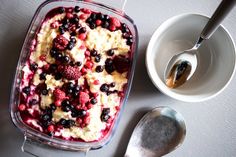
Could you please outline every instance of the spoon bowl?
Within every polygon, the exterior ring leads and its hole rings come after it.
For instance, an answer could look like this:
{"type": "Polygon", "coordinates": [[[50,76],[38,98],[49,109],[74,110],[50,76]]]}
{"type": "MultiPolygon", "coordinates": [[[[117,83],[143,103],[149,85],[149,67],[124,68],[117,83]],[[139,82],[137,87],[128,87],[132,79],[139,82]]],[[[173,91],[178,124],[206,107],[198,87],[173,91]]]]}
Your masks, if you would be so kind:
{"type": "Polygon", "coordinates": [[[186,50],[175,55],[169,60],[167,65],[164,71],[164,80],[166,80],[166,85],[171,88],[175,88],[182,85],[183,84],[192,77],[195,72],[197,68],[198,63],[197,54],[197,50],[195,49],[188,49],[190,50],[186,50]],[[180,79],[176,79],[176,74],[177,76],[180,72],[180,71],[186,74],[181,76],[180,79]],[[188,73],[184,72],[188,69],[188,67],[185,66],[189,66],[189,72],[188,73]],[[182,66],[184,62],[185,63],[186,63],[184,67],[182,66]],[[173,79],[179,82],[175,83],[177,82],[171,80],[172,79],[173,79]],[[180,69],[178,70],[175,69],[178,68],[177,69],[180,69]],[[176,68],[174,68],[172,67],[176,67],[176,68]],[[184,79],[181,79],[182,78],[184,79]]]}
{"type": "Polygon", "coordinates": [[[144,157],[142,156],[149,157],[157,157],[162,156],[174,150],[180,146],[183,142],[186,134],[186,127],[183,116],[174,110],[168,107],[158,107],[153,110],[144,115],[144,116],[139,122],[135,128],[133,132],[126,151],[125,157],[144,157]]]}

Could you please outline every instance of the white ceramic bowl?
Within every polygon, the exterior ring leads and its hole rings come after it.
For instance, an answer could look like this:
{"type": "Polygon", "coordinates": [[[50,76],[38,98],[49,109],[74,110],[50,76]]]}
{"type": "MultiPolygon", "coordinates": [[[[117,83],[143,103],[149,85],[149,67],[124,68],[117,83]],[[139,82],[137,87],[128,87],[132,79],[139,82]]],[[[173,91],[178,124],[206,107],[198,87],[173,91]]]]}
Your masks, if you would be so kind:
{"type": "Polygon", "coordinates": [[[166,86],[164,80],[164,71],[168,61],[175,54],[186,49],[192,48],[209,18],[203,15],[191,14],[183,14],[171,18],[165,22],[156,30],[151,39],[147,48],[146,57],[146,65],[148,73],[154,85],[165,94],[176,99],[187,102],[200,102],[212,98],[221,92],[228,85],[234,74],[235,68],[235,46],[232,38],[226,29],[222,26],[219,27],[209,40],[205,41],[198,51],[198,68],[190,80],[180,87],[176,89],[171,89],[166,86]]]}

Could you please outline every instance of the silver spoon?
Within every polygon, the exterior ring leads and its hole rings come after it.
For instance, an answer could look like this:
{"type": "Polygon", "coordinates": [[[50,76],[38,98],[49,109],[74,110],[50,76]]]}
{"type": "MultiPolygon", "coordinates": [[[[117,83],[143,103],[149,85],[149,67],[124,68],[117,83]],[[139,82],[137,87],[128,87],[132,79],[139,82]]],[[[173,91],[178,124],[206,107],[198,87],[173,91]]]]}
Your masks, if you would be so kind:
{"type": "Polygon", "coordinates": [[[199,38],[193,48],[186,50],[175,55],[170,59],[167,65],[164,73],[164,77],[166,85],[171,88],[176,88],[182,85],[183,84],[192,77],[197,68],[198,59],[197,58],[197,52],[196,50],[200,47],[204,40],[208,40],[211,36],[219,26],[220,24],[227,15],[233,8],[236,2],[236,0],[223,0],[218,7],[206,25],[201,33],[199,38]]]}
{"type": "Polygon", "coordinates": [[[158,107],[144,115],[144,116],[139,122],[135,128],[133,132],[126,151],[124,157],[159,157],[168,153],[174,150],[181,145],[185,137],[186,133],[186,128],[184,120],[182,116],[174,110],[168,107],[158,107]]]}

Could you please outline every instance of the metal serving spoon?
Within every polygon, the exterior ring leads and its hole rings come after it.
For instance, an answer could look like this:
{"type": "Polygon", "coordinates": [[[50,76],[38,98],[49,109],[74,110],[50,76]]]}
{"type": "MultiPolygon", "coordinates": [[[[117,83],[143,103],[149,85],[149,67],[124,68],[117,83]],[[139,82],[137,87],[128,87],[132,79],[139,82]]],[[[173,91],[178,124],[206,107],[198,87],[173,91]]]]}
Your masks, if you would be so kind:
{"type": "Polygon", "coordinates": [[[201,33],[199,38],[193,48],[186,50],[175,55],[170,59],[167,65],[164,73],[164,77],[166,85],[171,88],[176,88],[180,86],[185,83],[185,82],[191,78],[196,70],[198,61],[197,58],[197,52],[196,50],[200,47],[204,40],[208,40],[211,36],[219,26],[220,24],[227,15],[233,8],[236,2],[236,0],[223,0],[218,7],[206,25],[201,33]]]}
{"type": "Polygon", "coordinates": [[[130,140],[124,157],[159,157],[168,153],[172,151],[182,144],[186,134],[186,128],[184,120],[182,116],[174,110],[168,107],[158,107],[144,115],[144,116],[139,122],[135,128],[132,135],[130,140]]]}

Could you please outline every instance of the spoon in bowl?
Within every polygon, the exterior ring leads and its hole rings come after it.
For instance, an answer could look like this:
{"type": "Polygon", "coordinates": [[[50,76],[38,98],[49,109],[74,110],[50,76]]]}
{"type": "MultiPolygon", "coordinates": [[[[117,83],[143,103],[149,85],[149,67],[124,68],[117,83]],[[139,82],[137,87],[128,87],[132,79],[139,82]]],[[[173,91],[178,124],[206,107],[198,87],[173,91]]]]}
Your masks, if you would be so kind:
{"type": "Polygon", "coordinates": [[[216,31],[220,24],[227,15],[233,8],[236,2],[236,0],[223,0],[207,23],[200,35],[196,43],[193,47],[193,48],[186,50],[175,55],[170,59],[165,69],[164,74],[164,78],[166,85],[170,88],[176,88],[182,85],[192,77],[195,72],[197,68],[198,62],[197,53],[197,49],[202,45],[203,41],[209,39],[215,31],[216,31]]]}
{"type": "Polygon", "coordinates": [[[125,157],[159,157],[164,155],[174,150],[181,145],[185,137],[186,133],[186,128],[184,120],[181,114],[178,113],[174,110],[168,107],[158,107],[153,110],[144,115],[144,116],[139,122],[135,128],[130,139],[126,152],[124,156],[125,157]]]}

